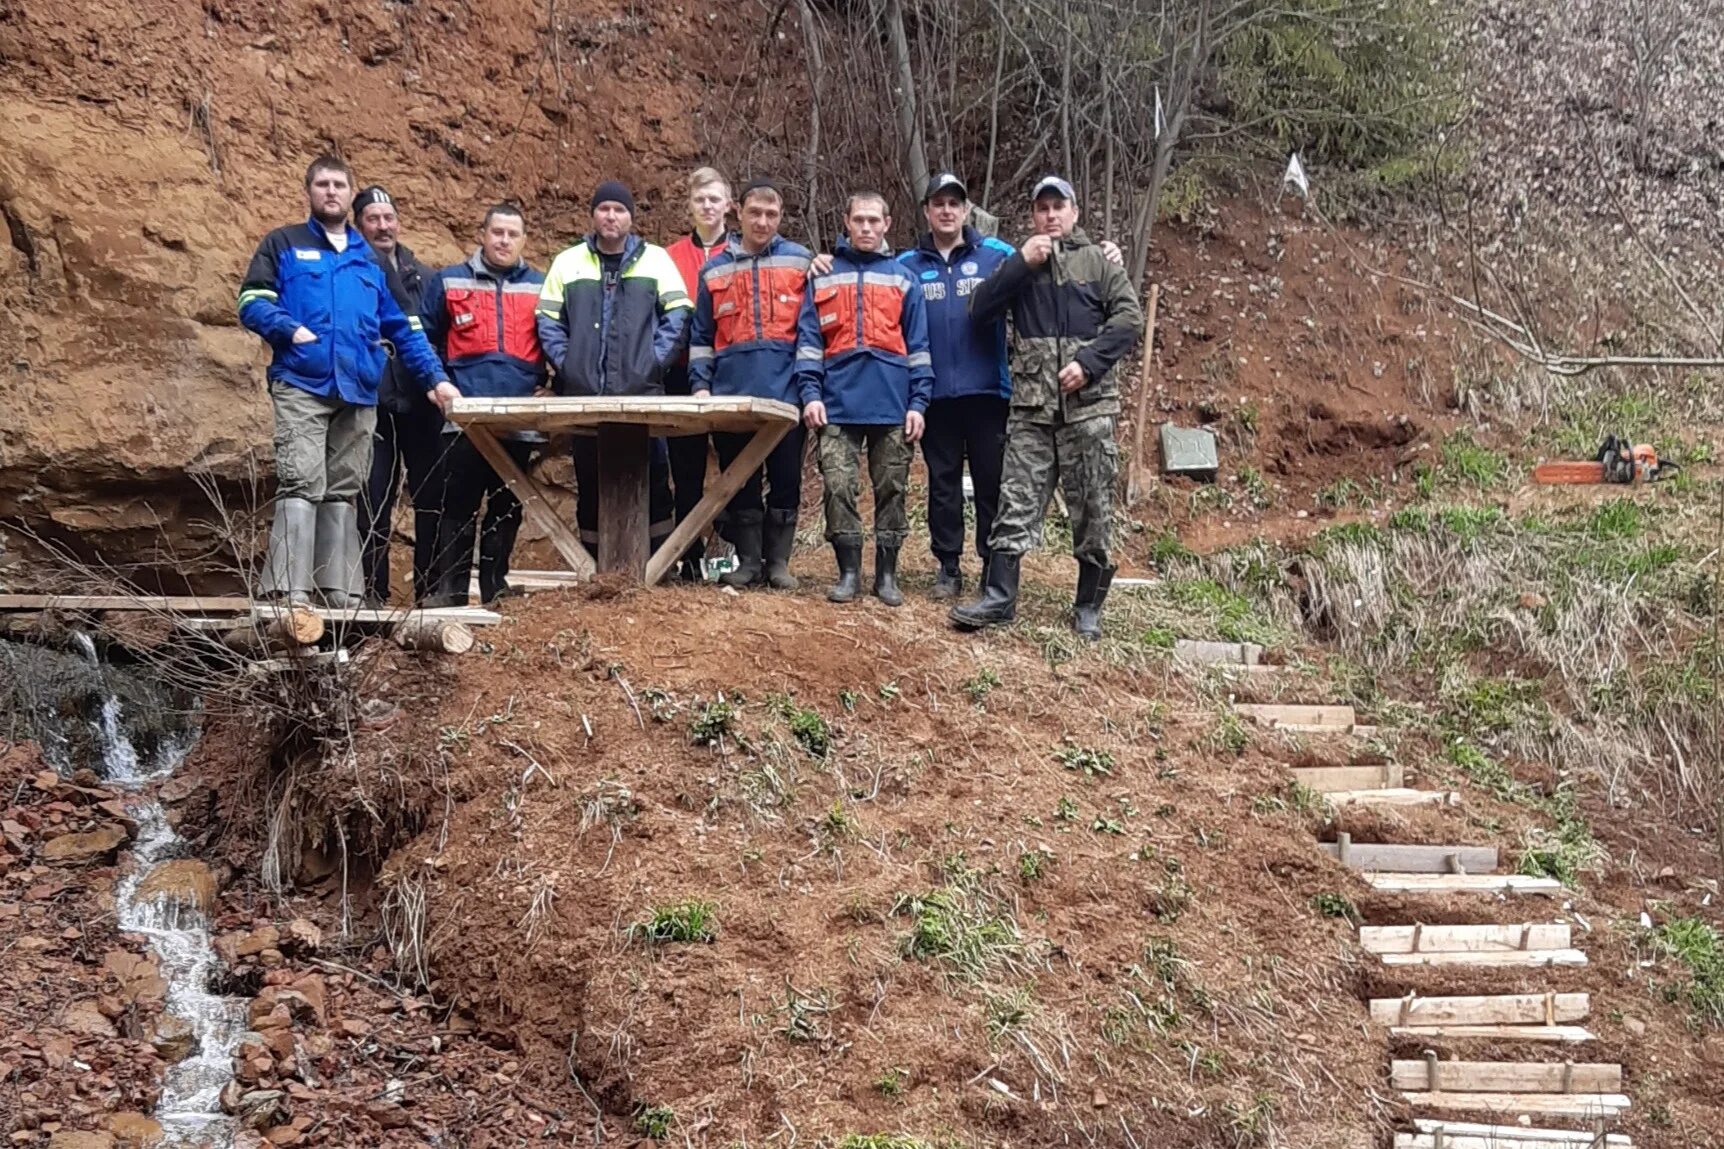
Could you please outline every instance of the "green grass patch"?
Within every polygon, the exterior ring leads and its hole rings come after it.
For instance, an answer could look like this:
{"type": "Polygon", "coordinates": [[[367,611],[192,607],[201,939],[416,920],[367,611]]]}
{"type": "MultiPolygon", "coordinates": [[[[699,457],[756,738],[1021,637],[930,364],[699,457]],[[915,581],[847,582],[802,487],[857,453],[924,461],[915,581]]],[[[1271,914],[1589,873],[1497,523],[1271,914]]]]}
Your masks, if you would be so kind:
{"type": "Polygon", "coordinates": [[[886,1133],[860,1134],[852,1133],[844,1136],[838,1143],[838,1149],[934,1149],[933,1145],[924,1139],[901,1133],[886,1133]]]}
{"type": "Polygon", "coordinates": [[[1087,777],[1110,776],[1116,763],[1110,752],[1079,745],[1068,740],[1054,754],[1055,759],[1066,769],[1080,772],[1087,777]]]}
{"type": "Polygon", "coordinates": [[[632,937],[639,937],[654,943],[709,943],[715,941],[718,925],[716,904],[710,901],[690,899],[667,905],[653,907],[648,918],[631,926],[629,932],[632,937]]]}
{"type": "Polygon", "coordinates": [[[1703,1023],[1724,1027],[1724,940],[1715,927],[1698,918],[1675,918],[1653,931],[1653,940],[1657,949],[1681,962],[1687,969],[1688,977],[1677,988],[1676,996],[1690,1008],[1703,1023]]]}
{"type": "Polygon", "coordinates": [[[1216,635],[1226,641],[1255,643],[1266,646],[1276,645],[1274,628],[1268,620],[1259,615],[1253,602],[1244,595],[1226,588],[1212,578],[1172,580],[1167,585],[1168,593],[1177,606],[1201,616],[1211,624],[1216,635]]]}
{"type": "Polygon", "coordinates": [[[1331,892],[1324,892],[1313,896],[1310,900],[1311,907],[1322,917],[1337,918],[1352,922],[1360,921],[1361,917],[1357,908],[1350,900],[1343,895],[1331,892]]]}
{"type": "Polygon", "coordinates": [[[793,738],[815,759],[824,759],[832,747],[833,731],[831,726],[818,710],[797,704],[789,695],[772,695],[768,702],[787,723],[793,738]]]}
{"type": "Polygon", "coordinates": [[[668,1105],[659,1104],[648,1106],[644,1105],[637,1109],[634,1124],[637,1131],[654,1140],[664,1140],[668,1138],[676,1121],[676,1115],[674,1109],[668,1105]]]}
{"type": "Polygon", "coordinates": [[[962,686],[973,705],[980,709],[989,693],[1001,685],[1001,680],[996,672],[990,668],[984,668],[963,682],[962,686]]]}
{"type": "Polygon", "coordinates": [[[901,941],[901,953],[907,958],[937,965],[959,980],[975,983],[1003,969],[1015,967],[1024,952],[1024,944],[1007,905],[981,888],[976,875],[965,871],[954,876],[946,885],[920,894],[899,894],[892,909],[893,916],[908,918],[909,930],[901,941]]]}
{"type": "Polygon", "coordinates": [[[1439,471],[1443,479],[1480,489],[1494,487],[1504,482],[1510,474],[1509,463],[1503,455],[1480,444],[1467,432],[1459,432],[1446,438],[1441,449],[1439,471]]]}
{"type": "Polygon", "coordinates": [[[739,706],[721,697],[701,705],[690,723],[689,731],[691,740],[695,745],[708,746],[718,745],[725,737],[734,738],[741,712],[739,706]]]}

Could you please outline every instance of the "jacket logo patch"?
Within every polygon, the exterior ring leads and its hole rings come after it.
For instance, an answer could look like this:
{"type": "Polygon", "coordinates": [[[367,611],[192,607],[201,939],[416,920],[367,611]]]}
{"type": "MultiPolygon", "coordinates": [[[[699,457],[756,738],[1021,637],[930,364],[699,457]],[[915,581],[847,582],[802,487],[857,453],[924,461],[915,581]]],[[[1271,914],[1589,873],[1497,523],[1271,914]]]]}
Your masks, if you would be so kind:
{"type": "Polygon", "coordinates": [[[452,315],[452,322],[455,327],[462,327],[470,325],[476,321],[476,316],[469,312],[459,312],[452,315]]]}
{"type": "Polygon", "coordinates": [[[965,261],[961,266],[960,271],[967,276],[975,276],[979,269],[978,264],[974,261],[965,261]]]}
{"type": "Polygon", "coordinates": [[[737,306],[735,302],[727,300],[719,304],[714,311],[715,316],[725,315],[735,311],[737,306]]]}
{"type": "Polygon", "coordinates": [[[922,272],[920,277],[925,281],[933,281],[939,279],[939,271],[930,269],[922,272]]]}
{"type": "Polygon", "coordinates": [[[294,252],[297,259],[307,261],[319,261],[322,257],[322,251],[315,249],[309,249],[295,248],[294,252]]]}
{"type": "Polygon", "coordinates": [[[976,286],[984,281],[978,277],[959,279],[955,284],[957,297],[967,297],[972,293],[976,286]]]}
{"type": "Polygon", "coordinates": [[[926,282],[921,286],[926,301],[933,302],[946,299],[946,283],[935,281],[933,282],[926,282]]]}
{"type": "Polygon", "coordinates": [[[838,317],[837,313],[833,312],[820,315],[820,325],[823,327],[834,325],[838,322],[838,317]]]}

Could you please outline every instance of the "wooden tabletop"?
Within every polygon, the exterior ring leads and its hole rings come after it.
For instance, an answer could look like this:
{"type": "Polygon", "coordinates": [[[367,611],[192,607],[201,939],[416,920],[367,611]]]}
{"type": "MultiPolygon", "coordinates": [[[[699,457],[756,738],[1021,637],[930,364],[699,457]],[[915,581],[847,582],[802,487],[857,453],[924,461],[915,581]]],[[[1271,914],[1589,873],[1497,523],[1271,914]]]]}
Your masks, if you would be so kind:
{"type": "Polygon", "coordinates": [[[715,431],[748,433],[776,424],[794,424],[801,417],[797,407],[780,401],[745,397],[642,396],[617,398],[601,397],[463,398],[455,400],[447,413],[450,421],[462,426],[482,426],[494,432],[521,430],[590,433],[606,423],[645,426],[650,436],[676,436],[715,431]]]}

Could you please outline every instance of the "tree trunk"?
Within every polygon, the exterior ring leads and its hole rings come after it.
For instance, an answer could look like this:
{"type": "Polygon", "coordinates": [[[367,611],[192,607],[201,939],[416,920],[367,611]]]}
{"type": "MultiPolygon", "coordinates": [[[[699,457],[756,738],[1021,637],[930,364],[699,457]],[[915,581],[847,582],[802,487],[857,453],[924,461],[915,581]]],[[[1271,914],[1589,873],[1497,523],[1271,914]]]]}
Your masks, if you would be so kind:
{"type": "Polygon", "coordinates": [[[810,95],[809,126],[803,154],[803,174],[805,189],[804,221],[811,250],[824,250],[819,215],[819,160],[821,137],[821,116],[820,93],[824,70],[824,62],[818,25],[811,0],[800,0],[800,18],[806,53],[810,95]]]}
{"type": "Polygon", "coordinates": [[[990,101],[988,143],[985,172],[981,205],[987,207],[991,205],[991,192],[998,137],[999,104],[1006,54],[1006,38],[1003,32],[996,31],[998,37],[994,78],[990,101]]]}
{"type": "Polygon", "coordinates": [[[905,160],[911,183],[912,199],[919,201],[927,186],[930,177],[920,119],[918,112],[914,74],[904,23],[902,0],[886,0],[885,13],[891,55],[897,86],[896,101],[899,135],[907,150],[905,160]]]}

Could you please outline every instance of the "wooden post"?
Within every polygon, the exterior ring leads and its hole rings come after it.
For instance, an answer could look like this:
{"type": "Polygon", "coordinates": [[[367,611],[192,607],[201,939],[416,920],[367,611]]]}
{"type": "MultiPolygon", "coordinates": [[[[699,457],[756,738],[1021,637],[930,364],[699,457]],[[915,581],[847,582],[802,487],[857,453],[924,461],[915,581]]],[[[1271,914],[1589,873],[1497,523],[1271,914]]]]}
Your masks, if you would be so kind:
{"type": "Polygon", "coordinates": [[[1127,482],[1127,506],[1133,506],[1144,493],[1143,460],[1145,430],[1159,298],[1159,283],[1151,286],[1146,318],[1137,407],[1134,426],[1134,441],[1127,482]]]}
{"type": "Polygon", "coordinates": [[[623,572],[636,582],[644,582],[649,552],[649,437],[645,426],[609,423],[598,426],[598,522],[599,548],[597,569],[601,572],[623,572]]]}
{"type": "Polygon", "coordinates": [[[570,530],[544,498],[537,486],[517,465],[497,441],[489,428],[479,425],[469,425],[463,429],[469,441],[491,465],[494,470],[520,502],[526,518],[545,531],[552,545],[569,565],[570,570],[584,577],[593,573],[592,561],[575,532],[570,530]]]}
{"type": "Polygon", "coordinates": [[[690,541],[701,532],[761,465],[790,429],[788,423],[761,427],[729,466],[705,486],[703,497],[660,547],[647,565],[645,581],[649,585],[656,585],[675,564],[690,541]]]}

